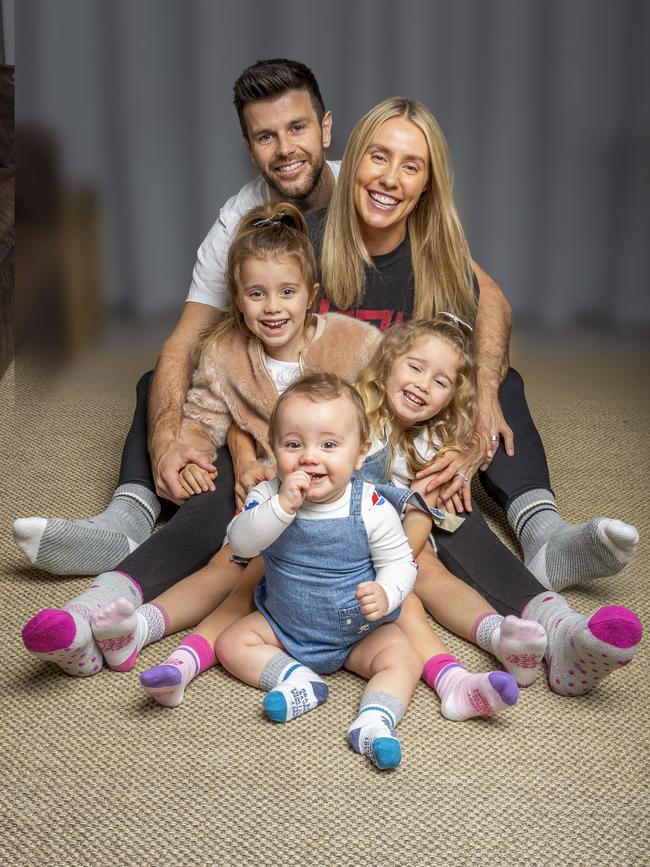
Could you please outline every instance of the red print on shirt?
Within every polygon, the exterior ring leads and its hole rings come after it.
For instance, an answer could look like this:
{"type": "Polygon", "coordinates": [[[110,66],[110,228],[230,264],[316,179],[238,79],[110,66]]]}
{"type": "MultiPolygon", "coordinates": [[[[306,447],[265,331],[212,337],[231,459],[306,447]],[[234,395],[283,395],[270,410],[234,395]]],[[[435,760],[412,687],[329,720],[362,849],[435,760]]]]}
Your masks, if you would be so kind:
{"type": "MultiPolygon", "coordinates": [[[[348,316],[376,325],[381,332],[385,331],[393,322],[397,323],[403,321],[405,315],[401,311],[397,313],[391,309],[377,310],[379,309],[356,309],[349,311],[336,311],[348,316]]],[[[331,304],[328,299],[322,299],[319,310],[320,315],[330,311],[331,304]]]]}

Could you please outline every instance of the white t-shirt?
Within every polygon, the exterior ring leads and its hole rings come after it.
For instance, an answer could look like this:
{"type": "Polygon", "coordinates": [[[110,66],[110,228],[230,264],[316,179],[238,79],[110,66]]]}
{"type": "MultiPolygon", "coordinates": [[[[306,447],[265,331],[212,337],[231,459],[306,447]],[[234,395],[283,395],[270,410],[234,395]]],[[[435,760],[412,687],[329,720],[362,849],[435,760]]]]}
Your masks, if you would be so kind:
{"type": "MultiPolygon", "coordinates": [[[[280,483],[277,478],[259,483],[247,494],[245,508],[236,515],[228,526],[228,538],[235,556],[245,558],[254,557],[276,540],[296,516],[311,520],[318,520],[347,517],[350,509],[351,482],[340,498],[332,503],[320,504],[305,501],[295,514],[286,513],[279,502],[278,494],[280,483]]],[[[364,482],[361,503],[361,515],[366,529],[371,557],[377,580],[388,595],[389,613],[398,607],[414,585],[417,574],[417,566],[397,512],[384,498],[375,496],[375,486],[364,482]]]]}
{"type": "MultiPolygon", "coordinates": [[[[237,194],[228,199],[220,211],[219,216],[198,249],[191,285],[186,300],[224,309],[228,304],[228,294],[226,282],[227,256],[230,245],[242,217],[253,208],[270,201],[270,190],[262,175],[258,175],[255,179],[244,185],[237,194]]],[[[337,182],[341,161],[326,161],[337,182]]]]}
{"type": "MultiPolygon", "coordinates": [[[[409,471],[405,457],[398,449],[393,453],[393,460],[390,473],[390,483],[397,487],[404,488],[408,488],[413,480],[413,476],[409,471]]],[[[423,462],[428,463],[434,460],[436,453],[436,449],[429,444],[428,436],[422,434],[415,439],[414,444],[417,452],[423,462]]],[[[384,448],[386,442],[381,440],[373,435],[371,439],[371,447],[368,455],[372,455],[384,448]]]]}
{"type": "Polygon", "coordinates": [[[299,361],[293,362],[277,360],[263,353],[265,365],[273,381],[279,396],[297,379],[302,375],[301,366],[299,361]]]}

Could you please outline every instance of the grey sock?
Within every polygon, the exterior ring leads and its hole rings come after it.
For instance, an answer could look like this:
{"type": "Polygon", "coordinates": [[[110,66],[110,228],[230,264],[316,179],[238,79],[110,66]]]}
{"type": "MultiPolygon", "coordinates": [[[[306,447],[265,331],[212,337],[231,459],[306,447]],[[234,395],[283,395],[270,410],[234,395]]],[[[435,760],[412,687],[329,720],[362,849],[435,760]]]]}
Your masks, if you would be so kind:
{"type": "Polygon", "coordinates": [[[60,518],[48,518],[34,517],[17,519],[13,526],[14,539],[32,563],[39,568],[54,574],[95,574],[112,569],[149,536],[160,511],[160,503],[154,492],[141,485],[129,483],[118,487],[105,511],[89,518],[71,520],[60,518]]]}
{"type": "Polygon", "coordinates": [[[558,591],[590,579],[616,574],[633,558],[638,542],[638,533],[634,527],[614,519],[599,517],[585,523],[575,525],[565,522],[560,515],[552,493],[544,489],[536,489],[520,495],[509,505],[507,517],[522,546],[526,566],[546,588],[558,591]]]}

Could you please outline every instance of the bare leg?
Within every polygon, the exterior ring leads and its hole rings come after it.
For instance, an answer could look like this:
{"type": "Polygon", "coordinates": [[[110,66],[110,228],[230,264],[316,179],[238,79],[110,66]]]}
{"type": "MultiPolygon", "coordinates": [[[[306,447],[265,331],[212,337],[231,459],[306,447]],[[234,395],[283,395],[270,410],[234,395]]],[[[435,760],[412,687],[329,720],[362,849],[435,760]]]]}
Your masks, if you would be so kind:
{"type": "Polygon", "coordinates": [[[264,712],[273,722],[284,722],[306,713],[321,704],[327,699],[329,690],[327,686],[317,674],[282,651],[282,646],[262,614],[256,612],[249,615],[223,632],[217,640],[216,649],[219,660],[228,671],[244,682],[267,691],[263,704],[264,712]]]}
{"type": "Polygon", "coordinates": [[[489,605],[478,592],[452,574],[434,555],[428,544],[418,559],[419,571],[415,592],[435,620],[446,628],[494,655],[515,678],[520,686],[527,686],[533,683],[539,672],[547,641],[545,631],[538,623],[508,615],[505,619],[489,605]]]}
{"type": "MultiPolygon", "coordinates": [[[[166,611],[168,618],[168,627],[165,634],[170,634],[194,626],[216,609],[227,597],[232,590],[241,582],[246,566],[230,561],[231,550],[229,544],[216,553],[206,566],[182,580],[153,600],[166,611]]],[[[260,569],[257,580],[264,572],[260,569]]]]}
{"type": "Polygon", "coordinates": [[[218,607],[202,620],[194,631],[184,639],[181,643],[163,663],[143,672],[140,677],[140,681],[147,694],[163,705],[175,707],[182,703],[186,686],[198,675],[216,663],[215,643],[220,634],[232,624],[249,615],[254,609],[253,595],[255,587],[263,573],[263,564],[260,558],[255,558],[246,567],[238,584],[218,607]]]}
{"type": "Polygon", "coordinates": [[[408,705],[421,673],[422,661],[399,628],[394,624],[385,624],[354,647],[345,663],[345,668],[369,679],[361,700],[359,714],[348,729],[348,741],[355,751],[370,758],[376,766],[383,769],[396,767],[401,762],[401,745],[394,730],[408,705]]]}

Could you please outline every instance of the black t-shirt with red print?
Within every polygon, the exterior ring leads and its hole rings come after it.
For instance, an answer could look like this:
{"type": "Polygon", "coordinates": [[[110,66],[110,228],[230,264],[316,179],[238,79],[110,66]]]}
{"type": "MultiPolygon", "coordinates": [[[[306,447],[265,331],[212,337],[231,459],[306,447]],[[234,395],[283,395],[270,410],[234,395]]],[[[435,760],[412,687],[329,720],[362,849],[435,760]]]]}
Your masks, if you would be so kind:
{"type": "MultiPolygon", "coordinates": [[[[361,303],[346,314],[371,323],[383,331],[393,323],[411,319],[413,308],[413,274],[410,243],[407,235],[397,248],[386,254],[373,257],[374,268],[365,267],[365,280],[366,290],[361,303]]],[[[309,233],[315,251],[317,262],[320,262],[322,238],[327,210],[322,209],[306,215],[309,233]]],[[[322,295],[317,312],[323,313],[337,310],[336,306],[322,295]]],[[[474,290],[478,299],[479,288],[477,279],[474,274],[474,290]]]]}

